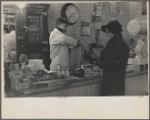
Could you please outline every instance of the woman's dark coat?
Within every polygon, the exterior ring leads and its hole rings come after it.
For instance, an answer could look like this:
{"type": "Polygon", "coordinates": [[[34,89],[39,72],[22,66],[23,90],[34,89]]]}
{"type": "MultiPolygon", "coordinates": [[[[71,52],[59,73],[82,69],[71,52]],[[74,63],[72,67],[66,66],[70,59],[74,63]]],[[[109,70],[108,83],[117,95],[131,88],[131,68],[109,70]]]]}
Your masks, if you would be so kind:
{"type": "Polygon", "coordinates": [[[116,35],[107,43],[106,48],[105,48],[102,56],[101,57],[102,62],[101,65],[103,66],[104,70],[103,76],[102,91],[102,95],[111,95],[109,96],[116,95],[123,95],[125,92],[125,73],[128,59],[129,55],[129,49],[127,45],[124,41],[121,34],[117,34],[119,35],[116,35]]]}

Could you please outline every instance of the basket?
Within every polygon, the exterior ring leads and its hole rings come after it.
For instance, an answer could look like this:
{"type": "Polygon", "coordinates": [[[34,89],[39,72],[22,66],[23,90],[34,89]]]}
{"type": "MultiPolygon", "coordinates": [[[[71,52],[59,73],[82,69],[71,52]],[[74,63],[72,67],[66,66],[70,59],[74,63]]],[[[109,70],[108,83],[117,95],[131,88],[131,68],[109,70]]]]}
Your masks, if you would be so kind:
{"type": "Polygon", "coordinates": [[[23,77],[23,73],[20,71],[12,71],[9,73],[10,81],[10,89],[15,90],[20,90],[27,89],[31,88],[31,78],[26,76],[27,77],[23,77]]]}

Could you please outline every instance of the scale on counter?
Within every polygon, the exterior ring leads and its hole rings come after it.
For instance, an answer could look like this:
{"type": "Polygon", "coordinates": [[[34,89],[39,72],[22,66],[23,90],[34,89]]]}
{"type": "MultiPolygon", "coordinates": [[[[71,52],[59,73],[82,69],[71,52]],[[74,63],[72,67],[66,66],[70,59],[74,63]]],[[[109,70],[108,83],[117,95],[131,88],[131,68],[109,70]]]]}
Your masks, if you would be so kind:
{"type": "Polygon", "coordinates": [[[128,33],[129,33],[131,37],[135,37],[138,39],[134,39],[137,41],[137,44],[135,48],[130,51],[130,53],[133,52],[135,52],[136,55],[135,58],[129,58],[128,63],[129,64],[134,64],[141,65],[148,64],[148,57],[147,42],[147,16],[142,16],[142,17],[132,20],[128,23],[127,27],[128,33]]]}
{"type": "Polygon", "coordinates": [[[141,16],[141,17],[130,21],[127,26],[127,30],[131,37],[135,37],[136,38],[137,44],[135,48],[130,51],[130,55],[132,52],[135,53],[135,57],[133,58],[129,58],[128,61],[127,71],[131,70],[131,69],[135,71],[139,71],[143,69],[140,69],[148,65],[148,57],[147,40],[147,16],[145,15],[143,16],[141,16]]]}

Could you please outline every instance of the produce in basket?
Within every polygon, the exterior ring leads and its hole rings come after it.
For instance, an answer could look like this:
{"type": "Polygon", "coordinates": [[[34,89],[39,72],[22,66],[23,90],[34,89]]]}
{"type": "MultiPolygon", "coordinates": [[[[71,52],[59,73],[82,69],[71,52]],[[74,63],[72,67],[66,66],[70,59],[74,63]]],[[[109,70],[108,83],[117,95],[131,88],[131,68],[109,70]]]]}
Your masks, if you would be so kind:
{"type": "Polygon", "coordinates": [[[81,77],[83,77],[85,74],[84,70],[80,68],[78,68],[73,71],[71,73],[72,76],[81,77]]]}

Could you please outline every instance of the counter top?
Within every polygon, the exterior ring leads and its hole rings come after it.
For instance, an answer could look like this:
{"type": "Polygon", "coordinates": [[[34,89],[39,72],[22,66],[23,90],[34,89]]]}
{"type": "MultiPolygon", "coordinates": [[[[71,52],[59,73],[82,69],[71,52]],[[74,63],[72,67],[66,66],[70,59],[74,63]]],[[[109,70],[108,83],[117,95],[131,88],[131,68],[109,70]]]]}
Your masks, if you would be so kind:
{"type": "MultiPolygon", "coordinates": [[[[102,80],[102,75],[95,74],[95,75],[82,77],[82,78],[73,77],[71,78],[61,79],[45,81],[43,82],[47,82],[51,83],[47,86],[49,87],[38,88],[34,88],[22,90],[16,90],[18,91],[12,90],[10,91],[5,94],[7,98],[8,97],[20,97],[33,96],[39,94],[51,92],[58,91],[71,88],[86,86],[93,84],[100,84],[102,80]],[[50,84],[54,82],[56,84],[50,84]]],[[[126,78],[138,76],[143,75],[148,73],[148,71],[138,71],[140,72],[136,72],[128,73],[126,74],[126,78]]]]}

